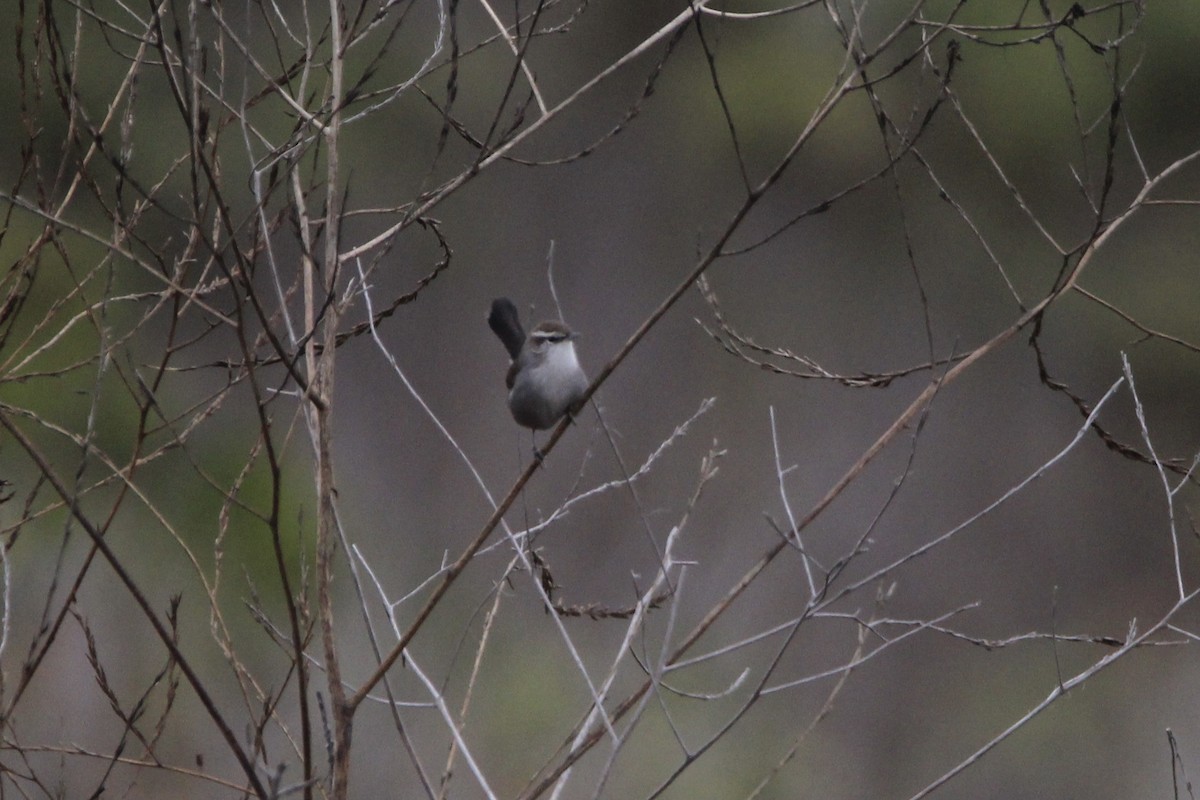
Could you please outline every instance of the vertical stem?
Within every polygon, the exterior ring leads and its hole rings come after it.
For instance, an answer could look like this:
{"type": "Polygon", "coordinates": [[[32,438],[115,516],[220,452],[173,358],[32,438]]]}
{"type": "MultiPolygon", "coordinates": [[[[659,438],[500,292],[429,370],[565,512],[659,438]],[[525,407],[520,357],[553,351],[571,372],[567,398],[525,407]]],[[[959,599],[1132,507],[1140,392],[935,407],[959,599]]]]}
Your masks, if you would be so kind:
{"type": "Polygon", "coordinates": [[[309,340],[306,357],[312,382],[314,402],[309,403],[310,419],[315,429],[316,487],[318,505],[316,571],[318,608],[333,726],[331,797],[340,800],[348,797],[352,710],[347,704],[334,635],[332,590],[334,549],[337,543],[332,454],[332,406],[338,308],[333,299],[336,293],[341,206],[339,136],[343,86],[343,31],[338,0],[330,0],[331,38],[329,120],[326,130],[326,213],[324,223],[325,243],[319,295],[314,286],[315,264],[305,265],[306,327],[315,334],[309,340]]]}

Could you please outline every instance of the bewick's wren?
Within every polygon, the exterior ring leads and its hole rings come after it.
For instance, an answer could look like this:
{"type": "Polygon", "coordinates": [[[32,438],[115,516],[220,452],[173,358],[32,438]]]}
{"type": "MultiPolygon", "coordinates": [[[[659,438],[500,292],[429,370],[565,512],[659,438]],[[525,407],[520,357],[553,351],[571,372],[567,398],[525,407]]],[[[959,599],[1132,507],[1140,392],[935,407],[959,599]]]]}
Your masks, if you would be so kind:
{"type": "Polygon", "coordinates": [[[526,337],[515,305],[508,298],[500,298],[493,301],[488,319],[489,326],[505,346],[512,360],[505,381],[509,389],[508,404],[513,417],[518,424],[536,430],[549,429],[567,413],[573,414],[578,411],[589,382],[579,363],[573,341],[578,335],[561,322],[553,320],[539,323],[526,337]]]}

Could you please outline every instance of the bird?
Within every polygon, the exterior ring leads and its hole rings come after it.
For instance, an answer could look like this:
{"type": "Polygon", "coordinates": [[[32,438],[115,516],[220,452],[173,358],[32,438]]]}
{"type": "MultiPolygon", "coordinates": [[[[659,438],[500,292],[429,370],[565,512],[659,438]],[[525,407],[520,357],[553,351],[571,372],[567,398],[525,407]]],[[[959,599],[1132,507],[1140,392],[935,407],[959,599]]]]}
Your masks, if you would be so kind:
{"type": "Polygon", "coordinates": [[[550,429],[566,414],[575,415],[580,409],[590,382],[579,362],[574,343],[578,335],[560,320],[542,321],[526,335],[520,321],[518,310],[511,300],[504,297],[493,300],[488,318],[489,326],[505,347],[511,360],[506,378],[509,410],[517,424],[535,431],[550,429]]]}

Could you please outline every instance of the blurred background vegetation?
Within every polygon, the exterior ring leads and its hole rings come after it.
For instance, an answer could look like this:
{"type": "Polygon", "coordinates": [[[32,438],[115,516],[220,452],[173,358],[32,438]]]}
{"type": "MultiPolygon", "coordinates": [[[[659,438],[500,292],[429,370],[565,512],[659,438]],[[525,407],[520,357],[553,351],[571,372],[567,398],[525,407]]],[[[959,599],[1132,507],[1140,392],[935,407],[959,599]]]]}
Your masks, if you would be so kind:
{"type": "MultiPolygon", "coordinates": [[[[414,590],[473,538],[492,508],[454,448],[387,361],[390,355],[499,498],[529,460],[529,441],[505,410],[505,353],[483,322],[491,298],[511,296],[529,321],[557,315],[547,270],[588,372],[596,374],[730,223],[747,192],[775,167],[846,68],[846,50],[828,10],[861,11],[863,41],[875,47],[918,7],[918,16],[867,69],[883,111],[921,139],[887,171],[901,145],[861,90],[839,103],[730,239],[731,250],[705,273],[729,323],[754,341],[802,355],[839,375],[884,374],[967,353],[1001,331],[1055,287],[1073,248],[1096,239],[1096,200],[1111,168],[1105,221],[1124,210],[1151,176],[1200,147],[1200,11],[1194,2],[1080,3],[1080,18],[1036,43],[1013,23],[1066,19],[1070,2],[821,2],[764,20],[704,16],[673,43],[661,40],[428,211],[450,251],[449,266],[370,334],[351,337],[338,349],[334,438],[338,506],[344,531],[394,599],[414,590]],[[789,221],[878,172],[882,174],[820,212],[789,221]],[[959,59],[943,94],[950,40],[959,59]]],[[[260,622],[286,618],[268,516],[276,487],[283,558],[311,604],[316,520],[312,452],[294,387],[278,363],[262,365],[280,473],[268,468],[236,330],[201,310],[160,307],[161,280],[104,245],[147,193],[154,196],[122,246],[144,262],[170,265],[187,252],[195,216],[188,130],[154,47],[46,246],[44,209],[60,204],[127,75],[148,8],[42,1],[0,7],[10,49],[0,77],[0,180],[6,305],[0,347],[0,412],[28,433],[89,515],[108,522],[107,541],[162,614],[181,595],[179,637],[242,738],[257,712],[212,634],[218,614],[248,673],[283,698],[279,718],[298,724],[289,655],[260,622]],[[163,447],[126,488],[112,466],[163,447]],[[146,389],[170,340],[176,348],[147,412],[146,389]]],[[[1042,477],[956,538],[888,575],[838,605],[839,613],[925,621],[970,604],[943,632],[920,632],[855,670],[821,717],[837,677],[769,694],[663,792],[665,797],[747,797],[798,740],[802,742],[762,797],[910,797],[1019,719],[1062,681],[1113,651],[1108,645],[1038,639],[991,650],[968,640],[1040,633],[1120,639],[1159,620],[1178,598],[1167,505],[1159,471],[1090,435],[1042,477]]],[[[636,486],[581,502],[536,540],[568,603],[630,606],[659,566],[645,526],[661,541],[687,507],[705,453],[725,451],[677,553],[693,563],[673,608],[651,614],[639,653],[690,629],[779,538],[763,515],[784,525],[771,414],[790,507],[807,512],[945,366],[921,368],[878,387],[777,374],[732,355],[714,338],[714,310],[692,289],[603,384],[596,399],[626,466],[618,465],[594,411],[583,413],[507,515],[516,530],[538,522],[570,495],[632,471],[710,396],[717,399],[636,486]]],[[[1084,422],[1068,392],[1093,405],[1120,376],[1127,353],[1157,455],[1186,464],[1200,451],[1199,172],[1188,164],[1153,195],[1187,203],[1144,206],[1096,253],[1075,291],[937,395],[923,421],[885,450],[803,534],[815,560],[829,568],[874,523],[870,545],[841,580],[858,580],[975,515],[1065,447],[1084,422]]],[[[90,630],[114,693],[131,704],[145,690],[147,719],[171,707],[153,758],[242,782],[235,764],[186,685],[171,699],[155,680],[168,656],[107,566],[86,571],[66,622],[17,701],[13,691],[91,548],[24,449],[0,432],[0,472],[12,497],[0,510],[9,561],[0,784],[21,793],[84,797],[103,783],[122,796],[232,796],[230,786],[79,754],[83,751],[150,759],[115,714],[87,654],[90,630]]],[[[515,63],[481,4],[452,3],[453,34],[414,87],[393,94],[435,48],[439,3],[397,4],[345,59],[353,113],[384,105],[343,128],[343,251],[370,239],[472,164],[480,149],[445,119],[481,138],[493,122],[519,131],[538,117],[515,63]]],[[[940,790],[943,797],[1169,797],[1174,784],[1166,731],[1174,730],[1188,775],[1200,772],[1194,606],[1175,615],[1176,630],[1078,687],[940,790]]],[[[512,551],[497,547],[476,558],[413,642],[414,655],[458,708],[493,591],[504,591],[465,730],[498,796],[516,797],[586,713],[588,692],[528,578],[503,576],[512,551]]],[[[271,169],[256,136],[281,144],[303,126],[234,45],[242,41],[268,75],[304,59],[305,19],[316,41],[307,86],[293,73],[286,84],[312,113],[325,113],[328,8],[320,4],[282,10],[290,31],[265,3],[162,4],[164,39],[205,45],[205,91],[244,104],[251,133],[210,95],[206,103],[221,192],[278,335],[287,339],[256,223],[254,184],[299,171],[318,219],[326,152],[316,144],[271,169]]],[[[676,1],[548,5],[528,48],[540,91],[551,107],[688,8],[676,1]]],[[[601,791],[606,748],[582,760],[565,796],[646,797],[747,700],[746,686],[708,702],[663,693],[627,743],[601,791]]],[[[775,561],[702,639],[703,652],[793,619],[809,598],[798,553],[775,561]]],[[[355,719],[352,797],[423,796],[389,714],[370,707],[355,719]]],[[[445,254],[431,228],[414,225],[367,255],[375,310],[415,288],[445,254]]],[[[857,633],[845,620],[811,619],[774,668],[772,685],[833,668],[852,657],[857,633]]],[[[769,668],[779,642],[768,640],[671,678],[675,689],[707,695],[769,668]]],[[[345,679],[355,687],[374,666],[343,550],[334,585],[345,679]]],[[[623,620],[564,620],[589,669],[602,676],[620,645],[623,620]]],[[[303,253],[285,187],[266,206],[278,219],[270,257],[298,275],[303,253]]],[[[404,714],[435,778],[451,741],[439,715],[424,707],[404,714]]],[[[1200,580],[1191,483],[1174,498],[1186,586],[1200,580]]],[[[1127,388],[1106,405],[1100,420],[1116,441],[1146,453],[1127,388]]],[[[263,760],[299,780],[297,757],[278,730],[266,731],[263,760]]],[[[401,698],[428,702],[409,669],[391,671],[401,698]]],[[[448,796],[483,796],[460,764],[448,796]]],[[[628,657],[617,686],[630,692],[645,676],[628,657]]],[[[367,319],[360,299],[348,304],[343,331],[367,319]]],[[[228,315],[236,303],[218,287],[209,301],[228,315]]],[[[374,596],[367,603],[385,640],[390,633],[374,596]]]]}

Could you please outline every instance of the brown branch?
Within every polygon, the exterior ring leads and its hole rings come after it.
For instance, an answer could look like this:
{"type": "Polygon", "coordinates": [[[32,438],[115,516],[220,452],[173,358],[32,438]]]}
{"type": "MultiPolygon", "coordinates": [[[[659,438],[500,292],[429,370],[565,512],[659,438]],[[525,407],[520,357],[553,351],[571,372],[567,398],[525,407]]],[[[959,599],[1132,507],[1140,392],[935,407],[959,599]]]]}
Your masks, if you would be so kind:
{"type": "Polygon", "coordinates": [[[90,536],[97,549],[108,563],[153,628],[156,634],[177,664],[243,770],[251,790],[263,800],[269,798],[252,763],[195,670],[179,649],[172,633],[158,617],[145,595],[129,575],[121,561],[108,545],[100,531],[83,512],[49,462],[26,435],[11,421],[6,413],[0,412],[0,423],[28,455],[52,487],[69,506],[71,515],[90,536]]]}

